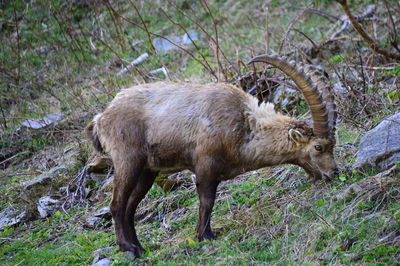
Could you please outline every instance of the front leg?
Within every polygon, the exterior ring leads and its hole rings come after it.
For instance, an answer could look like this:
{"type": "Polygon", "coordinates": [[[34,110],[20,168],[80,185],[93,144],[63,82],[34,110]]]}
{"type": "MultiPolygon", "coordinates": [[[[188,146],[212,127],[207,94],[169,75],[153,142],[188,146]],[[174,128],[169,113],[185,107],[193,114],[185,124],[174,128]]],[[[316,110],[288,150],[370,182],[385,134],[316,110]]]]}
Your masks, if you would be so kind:
{"type": "Polygon", "coordinates": [[[215,176],[207,176],[201,175],[197,176],[197,180],[196,185],[200,201],[199,214],[196,230],[197,234],[198,241],[216,239],[216,237],[211,230],[211,226],[210,225],[212,209],[213,208],[216,196],[216,192],[219,181],[215,180],[215,176]]]}

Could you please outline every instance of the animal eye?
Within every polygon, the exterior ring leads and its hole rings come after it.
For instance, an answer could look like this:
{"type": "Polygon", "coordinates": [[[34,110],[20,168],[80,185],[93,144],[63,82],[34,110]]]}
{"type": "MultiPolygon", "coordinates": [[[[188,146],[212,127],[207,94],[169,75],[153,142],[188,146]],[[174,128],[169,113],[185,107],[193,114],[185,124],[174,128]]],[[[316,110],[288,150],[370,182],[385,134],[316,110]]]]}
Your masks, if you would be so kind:
{"type": "Polygon", "coordinates": [[[315,150],[320,151],[324,150],[323,149],[322,145],[316,145],[314,146],[315,150]]]}

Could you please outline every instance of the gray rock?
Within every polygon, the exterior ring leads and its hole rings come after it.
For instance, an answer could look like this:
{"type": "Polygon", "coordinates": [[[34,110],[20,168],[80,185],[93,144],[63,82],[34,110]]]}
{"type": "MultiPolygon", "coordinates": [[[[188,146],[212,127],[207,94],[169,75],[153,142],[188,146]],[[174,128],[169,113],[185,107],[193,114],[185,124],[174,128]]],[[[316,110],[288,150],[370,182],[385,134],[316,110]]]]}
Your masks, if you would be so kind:
{"type": "Polygon", "coordinates": [[[45,185],[49,183],[53,178],[54,176],[51,174],[47,172],[38,176],[32,180],[22,182],[22,186],[24,187],[24,190],[30,190],[38,186],[39,185],[45,185]]]}
{"type": "Polygon", "coordinates": [[[24,210],[17,210],[12,207],[7,207],[7,208],[0,212],[0,229],[4,227],[5,226],[9,226],[18,224],[24,221],[27,216],[27,212],[24,210]]]}
{"type": "Polygon", "coordinates": [[[106,247],[108,248],[103,248],[95,250],[92,254],[92,255],[94,258],[92,264],[92,265],[96,265],[98,266],[102,265],[102,266],[111,264],[111,262],[106,256],[106,254],[108,254],[112,252],[112,248],[110,247],[106,247]],[[107,263],[109,264],[106,264],[107,263]]]}
{"type": "Polygon", "coordinates": [[[97,262],[91,265],[94,266],[107,266],[111,265],[111,262],[109,258],[104,258],[102,259],[97,262]]]}
{"type": "Polygon", "coordinates": [[[107,206],[105,207],[104,207],[97,211],[93,214],[95,218],[96,217],[99,217],[107,220],[111,220],[112,216],[111,213],[110,208],[111,207],[107,206]]]}
{"type": "Polygon", "coordinates": [[[343,85],[341,82],[338,82],[333,85],[333,89],[336,93],[345,94],[349,92],[349,90],[344,86],[343,85]]]}
{"type": "Polygon", "coordinates": [[[374,128],[366,133],[362,138],[359,145],[359,148],[356,154],[356,161],[354,165],[355,168],[366,171],[373,169],[380,171],[385,170],[392,166],[396,163],[400,162],[400,112],[386,118],[374,128]]]}
{"type": "Polygon", "coordinates": [[[171,41],[180,46],[187,46],[192,44],[193,42],[191,41],[197,41],[203,38],[205,36],[204,35],[198,32],[194,31],[188,31],[188,33],[186,33],[182,36],[166,36],[167,40],[163,38],[156,38],[153,40],[153,44],[156,50],[161,53],[165,53],[171,50],[174,50],[179,48],[170,42],[171,41]]]}
{"type": "Polygon", "coordinates": [[[90,217],[86,219],[86,222],[89,227],[93,228],[97,226],[102,219],[99,217],[90,217]]]}
{"type": "Polygon", "coordinates": [[[64,115],[59,113],[53,113],[39,119],[31,119],[21,122],[21,125],[26,127],[34,129],[38,129],[46,127],[53,124],[54,125],[55,125],[64,118],[64,115]]]}
{"type": "Polygon", "coordinates": [[[64,173],[68,171],[68,169],[75,163],[69,163],[67,164],[61,165],[50,169],[48,173],[50,173],[54,175],[60,173],[64,173]]]}
{"type": "Polygon", "coordinates": [[[50,196],[43,196],[45,197],[41,197],[38,201],[38,205],[37,208],[41,217],[44,218],[55,212],[61,206],[61,202],[59,200],[51,198],[50,196]]]}
{"type": "Polygon", "coordinates": [[[23,182],[22,183],[23,188],[24,186],[24,190],[30,190],[34,189],[38,186],[41,186],[49,184],[54,178],[56,178],[59,173],[66,173],[71,166],[72,165],[66,164],[56,167],[55,167],[31,180],[23,182]]]}
{"type": "Polygon", "coordinates": [[[112,216],[109,205],[98,210],[94,213],[92,214],[94,215],[86,219],[86,224],[90,227],[96,227],[101,221],[105,221],[106,223],[112,220],[112,216]]]}

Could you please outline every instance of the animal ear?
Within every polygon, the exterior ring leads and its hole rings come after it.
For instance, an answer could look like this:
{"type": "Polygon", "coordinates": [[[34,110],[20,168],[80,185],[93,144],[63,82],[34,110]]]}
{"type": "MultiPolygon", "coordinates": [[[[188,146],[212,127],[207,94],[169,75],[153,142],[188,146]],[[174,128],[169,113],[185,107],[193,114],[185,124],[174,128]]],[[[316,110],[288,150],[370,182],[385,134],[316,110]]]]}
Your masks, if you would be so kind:
{"type": "Polygon", "coordinates": [[[294,129],[290,129],[289,132],[289,136],[295,143],[299,144],[308,142],[308,138],[305,136],[299,131],[294,129]]]}

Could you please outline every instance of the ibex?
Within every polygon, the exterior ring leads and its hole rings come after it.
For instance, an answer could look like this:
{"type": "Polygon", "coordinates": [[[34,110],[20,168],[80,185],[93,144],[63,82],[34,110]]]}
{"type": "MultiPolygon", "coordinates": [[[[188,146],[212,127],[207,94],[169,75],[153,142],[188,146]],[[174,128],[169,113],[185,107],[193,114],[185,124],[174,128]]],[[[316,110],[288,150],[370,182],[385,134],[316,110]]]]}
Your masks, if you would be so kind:
{"type": "Polygon", "coordinates": [[[324,76],[319,75],[311,66],[299,67],[283,58],[276,56],[261,55],[252,59],[249,63],[262,62],[275,66],[291,78],[303,94],[310,108],[313,122],[312,127],[305,122],[277,113],[271,103],[258,104],[258,100],[235,86],[224,83],[202,85],[183,83],[161,82],[136,86],[120,91],[102,114],[96,115],[85,130],[98,152],[105,151],[110,155],[115,169],[113,198],[110,206],[115,225],[117,243],[121,251],[130,251],[138,258],[144,251],[137,237],[133,218],[138,205],[151,187],[159,172],[165,173],[188,169],[196,174],[196,186],[200,201],[199,214],[196,230],[199,241],[215,238],[210,226],[210,218],[216,195],[217,186],[221,181],[230,179],[242,173],[264,167],[289,163],[300,166],[315,179],[324,177],[331,179],[338,173],[333,155],[336,114],[334,100],[324,76]]]}

